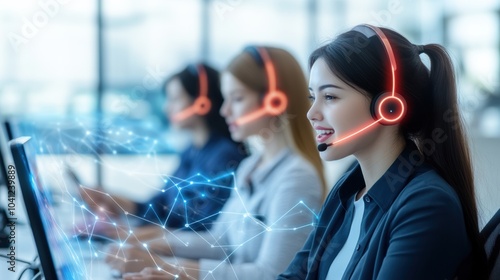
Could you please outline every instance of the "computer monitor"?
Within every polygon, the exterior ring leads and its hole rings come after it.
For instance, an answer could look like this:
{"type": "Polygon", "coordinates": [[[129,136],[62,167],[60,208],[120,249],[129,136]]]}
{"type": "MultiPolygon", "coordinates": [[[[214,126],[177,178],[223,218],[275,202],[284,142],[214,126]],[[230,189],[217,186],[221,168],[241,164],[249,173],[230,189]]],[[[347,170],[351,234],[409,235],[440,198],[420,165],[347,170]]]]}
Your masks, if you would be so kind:
{"type": "Polygon", "coordinates": [[[0,191],[0,248],[6,248],[10,246],[10,241],[9,241],[7,232],[5,230],[5,226],[7,225],[9,217],[7,214],[8,203],[9,187],[9,178],[7,172],[8,164],[12,164],[12,160],[9,147],[8,146],[9,137],[4,125],[0,125],[0,191]]]}
{"type": "Polygon", "coordinates": [[[77,241],[75,237],[67,233],[65,229],[59,224],[55,214],[54,206],[43,184],[36,165],[36,148],[33,140],[29,137],[20,137],[9,142],[22,195],[25,203],[29,221],[39,256],[41,266],[45,279],[63,280],[64,279],[86,279],[87,275],[85,270],[84,259],[81,252],[89,250],[90,244],[77,241]]]}
{"type": "Polygon", "coordinates": [[[2,128],[4,129],[6,135],[9,140],[9,141],[15,138],[14,133],[15,133],[15,129],[14,129],[11,121],[7,119],[6,118],[3,122],[2,128]]]}
{"type": "Polygon", "coordinates": [[[9,164],[10,152],[8,149],[8,141],[12,140],[13,139],[9,138],[4,126],[0,126],[0,167],[1,185],[8,185],[7,164],[9,164]]]}

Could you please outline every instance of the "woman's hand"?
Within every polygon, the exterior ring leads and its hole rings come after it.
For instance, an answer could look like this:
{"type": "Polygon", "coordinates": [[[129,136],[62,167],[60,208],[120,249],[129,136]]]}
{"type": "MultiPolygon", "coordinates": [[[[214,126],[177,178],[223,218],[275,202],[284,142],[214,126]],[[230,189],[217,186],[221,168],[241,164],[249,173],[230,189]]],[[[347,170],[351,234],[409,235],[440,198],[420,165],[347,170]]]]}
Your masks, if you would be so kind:
{"type": "Polygon", "coordinates": [[[105,260],[108,265],[114,269],[119,271],[123,273],[132,272],[138,272],[147,267],[160,267],[164,264],[163,260],[154,253],[148,250],[143,246],[126,244],[120,245],[114,244],[109,246],[106,259],[105,260]]]}
{"type": "Polygon", "coordinates": [[[135,202],[129,200],[118,196],[114,196],[100,190],[81,186],[79,192],[81,197],[90,208],[94,211],[101,216],[101,214],[110,218],[115,218],[126,213],[135,213],[136,207],[135,202]]]}
{"type": "Polygon", "coordinates": [[[123,275],[123,280],[133,280],[137,279],[142,280],[154,280],[167,279],[186,280],[199,279],[199,266],[198,262],[185,260],[186,261],[182,261],[182,265],[174,265],[165,263],[161,268],[148,267],[144,269],[138,273],[128,273],[123,275]]]}

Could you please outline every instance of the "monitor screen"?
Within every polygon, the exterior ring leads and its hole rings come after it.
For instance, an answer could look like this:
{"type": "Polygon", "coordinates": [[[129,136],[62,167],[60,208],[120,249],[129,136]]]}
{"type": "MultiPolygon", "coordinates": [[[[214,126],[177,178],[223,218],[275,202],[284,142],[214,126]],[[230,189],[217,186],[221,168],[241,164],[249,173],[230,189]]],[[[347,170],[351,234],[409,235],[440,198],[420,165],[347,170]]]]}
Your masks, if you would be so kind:
{"type": "Polygon", "coordinates": [[[57,210],[51,198],[49,190],[45,187],[36,165],[36,150],[35,141],[28,137],[21,137],[10,141],[10,146],[21,191],[26,207],[28,218],[33,234],[40,260],[41,266],[45,279],[87,279],[83,251],[92,251],[93,248],[90,242],[80,242],[69,230],[59,223],[59,217],[55,215],[57,210]]]}

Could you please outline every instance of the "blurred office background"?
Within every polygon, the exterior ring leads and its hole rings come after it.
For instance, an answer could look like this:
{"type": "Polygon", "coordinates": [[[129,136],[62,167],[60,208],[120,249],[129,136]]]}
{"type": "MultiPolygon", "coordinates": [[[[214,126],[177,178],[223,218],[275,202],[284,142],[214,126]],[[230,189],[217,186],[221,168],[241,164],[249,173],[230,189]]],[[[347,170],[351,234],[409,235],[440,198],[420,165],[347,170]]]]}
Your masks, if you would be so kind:
{"type": "MultiPolygon", "coordinates": [[[[480,203],[483,209],[483,219],[489,218],[500,205],[500,192],[498,188],[500,164],[500,95],[499,88],[500,68],[500,0],[446,0],[441,1],[429,0],[406,1],[398,0],[186,0],[19,0],[0,3],[0,115],[13,120],[37,120],[31,131],[47,141],[60,141],[63,148],[57,154],[63,154],[69,144],[74,152],[82,138],[99,131],[96,127],[105,125],[100,153],[106,155],[97,160],[92,155],[73,160],[88,182],[122,186],[127,175],[136,179],[133,184],[146,184],[150,188],[136,188],[134,196],[146,195],[144,189],[154,191],[158,172],[169,172],[177,159],[169,156],[180,144],[168,136],[168,122],[162,113],[163,93],[161,87],[163,79],[189,62],[205,60],[220,69],[246,45],[254,43],[285,47],[297,57],[305,70],[309,53],[324,42],[360,23],[370,23],[395,29],[417,44],[440,43],[448,47],[457,69],[461,107],[471,136],[480,203]],[[145,161],[126,161],[123,157],[138,157],[134,153],[142,155],[145,161]],[[110,147],[106,141],[119,144],[110,147]]],[[[330,186],[345,167],[340,163],[328,164],[330,186]]]]}

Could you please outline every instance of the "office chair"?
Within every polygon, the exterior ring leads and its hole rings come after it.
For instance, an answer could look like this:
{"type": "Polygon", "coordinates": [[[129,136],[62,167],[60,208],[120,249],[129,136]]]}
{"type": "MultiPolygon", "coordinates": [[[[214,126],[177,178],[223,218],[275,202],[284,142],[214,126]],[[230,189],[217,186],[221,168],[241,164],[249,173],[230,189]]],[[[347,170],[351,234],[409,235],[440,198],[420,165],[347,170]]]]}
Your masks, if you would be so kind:
{"type": "Polygon", "coordinates": [[[500,260],[499,256],[500,250],[500,208],[481,231],[481,235],[485,241],[484,245],[487,257],[487,264],[489,275],[489,279],[500,279],[500,260]]]}

